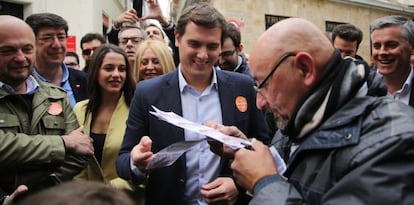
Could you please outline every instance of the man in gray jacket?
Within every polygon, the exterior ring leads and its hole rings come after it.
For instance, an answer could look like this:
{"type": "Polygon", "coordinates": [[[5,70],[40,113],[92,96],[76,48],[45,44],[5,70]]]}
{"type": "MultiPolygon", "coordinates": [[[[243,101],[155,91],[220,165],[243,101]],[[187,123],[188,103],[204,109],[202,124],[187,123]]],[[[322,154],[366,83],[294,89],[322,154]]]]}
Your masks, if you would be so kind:
{"type": "MultiPolygon", "coordinates": [[[[414,204],[414,111],[409,107],[386,96],[386,87],[375,72],[351,59],[342,59],[338,50],[334,49],[329,40],[315,25],[303,19],[292,18],[281,21],[270,28],[257,40],[251,52],[251,73],[258,85],[256,86],[258,107],[272,112],[280,129],[273,140],[274,147],[270,148],[255,140],[251,141],[253,150],[241,149],[235,152],[232,167],[237,181],[255,196],[250,204],[270,205],[285,204],[414,204]],[[287,163],[287,169],[283,174],[276,168],[281,164],[274,159],[275,146],[287,163]]],[[[235,136],[243,136],[242,132],[230,127],[221,127],[222,131],[235,136]]]]}

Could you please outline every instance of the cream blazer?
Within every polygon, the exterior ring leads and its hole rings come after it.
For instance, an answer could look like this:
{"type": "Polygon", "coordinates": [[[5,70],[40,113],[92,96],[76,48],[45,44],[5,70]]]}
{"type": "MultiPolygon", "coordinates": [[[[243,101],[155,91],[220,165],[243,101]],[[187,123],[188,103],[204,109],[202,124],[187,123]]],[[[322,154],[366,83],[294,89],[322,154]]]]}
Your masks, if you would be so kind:
{"type": "MultiPolygon", "coordinates": [[[[100,166],[95,157],[91,157],[88,166],[73,179],[78,180],[85,180],[100,181],[120,189],[125,189],[132,190],[132,186],[126,181],[120,178],[117,174],[115,165],[123,139],[126,127],[126,122],[128,115],[129,109],[124,100],[124,95],[122,95],[119,100],[113,114],[107,131],[103,149],[102,160],[102,165],[100,166]]],[[[74,111],[80,125],[84,125],[84,133],[88,135],[90,134],[91,120],[91,116],[90,114],[86,120],[85,118],[86,106],[89,100],[84,100],[75,104],[74,111]]]]}

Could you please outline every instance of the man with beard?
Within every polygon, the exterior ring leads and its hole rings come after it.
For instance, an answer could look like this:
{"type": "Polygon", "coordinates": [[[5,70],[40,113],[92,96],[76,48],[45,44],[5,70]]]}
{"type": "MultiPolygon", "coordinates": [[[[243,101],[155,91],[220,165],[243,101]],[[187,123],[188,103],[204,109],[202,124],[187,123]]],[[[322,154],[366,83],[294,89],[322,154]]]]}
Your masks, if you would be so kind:
{"type": "MultiPolygon", "coordinates": [[[[414,110],[405,105],[386,96],[386,89],[380,75],[351,58],[342,59],[339,50],[335,50],[329,39],[316,25],[304,19],[296,18],[289,18],[273,25],[258,39],[252,48],[250,62],[252,75],[257,83],[256,90],[258,94],[256,103],[259,108],[271,111],[274,115],[280,131],[276,134],[271,148],[256,140],[252,140],[252,149],[240,149],[235,152],[232,167],[234,176],[241,185],[254,194],[250,205],[302,204],[312,205],[329,204],[409,204],[413,203],[414,157],[414,110]],[[276,149],[287,163],[286,171],[278,168],[282,163],[275,159],[276,149]]],[[[233,127],[218,127],[221,131],[234,136],[244,137],[242,133],[233,127]]]]}
{"type": "Polygon", "coordinates": [[[249,70],[249,66],[246,58],[244,54],[242,54],[243,46],[241,43],[241,36],[240,32],[236,26],[231,23],[227,23],[226,30],[224,40],[218,63],[221,69],[226,70],[242,73],[250,75],[249,70]]]}
{"type": "Polygon", "coordinates": [[[34,75],[38,77],[42,81],[51,83],[61,87],[67,92],[71,105],[73,106],[80,101],[87,98],[86,85],[86,73],[81,71],[69,68],[63,63],[66,53],[66,42],[68,30],[67,22],[60,16],[50,13],[38,13],[30,15],[26,19],[26,23],[30,25],[36,37],[35,44],[36,42],[36,60],[35,67],[33,70],[34,75]]]}
{"type": "Polygon", "coordinates": [[[21,184],[27,185],[29,192],[48,187],[63,181],[69,180],[86,166],[89,156],[93,155],[92,139],[83,133],[72,110],[67,94],[60,87],[41,81],[32,75],[32,70],[35,58],[35,37],[30,27],[23,21],[15,17],[3,15],[0,18],[0,169],[0,185],[2,197],[12,193],[21,184]]]}

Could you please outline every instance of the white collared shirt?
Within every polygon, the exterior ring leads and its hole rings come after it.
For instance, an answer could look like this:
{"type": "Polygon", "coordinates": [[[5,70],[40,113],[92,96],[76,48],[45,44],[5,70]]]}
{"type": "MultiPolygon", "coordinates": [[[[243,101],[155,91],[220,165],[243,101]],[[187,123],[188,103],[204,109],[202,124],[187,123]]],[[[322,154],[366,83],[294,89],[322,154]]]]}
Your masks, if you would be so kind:
{"type": "Polygon", "coordinates": [[[411,92],[412,83],[413,75],[414,75],[413,68],[411,68],[411,70],[401,89],[398,90],[393,93],[389,93],[393,98],[402,102],[408,105],[409,103],[411,92]]]}

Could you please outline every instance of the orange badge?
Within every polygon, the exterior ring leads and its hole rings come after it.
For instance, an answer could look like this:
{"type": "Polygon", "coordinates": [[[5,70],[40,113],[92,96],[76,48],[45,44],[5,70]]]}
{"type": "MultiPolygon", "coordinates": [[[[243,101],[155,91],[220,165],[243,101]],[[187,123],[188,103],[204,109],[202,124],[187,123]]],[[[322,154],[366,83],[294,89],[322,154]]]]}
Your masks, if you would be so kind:
{"type": "Polygon", "coordinates": [[[239,111],[242,112],[246,112],[248,107],[247,105],[247,101],[245,97],[241,96],[238,96],[235,101],[236,106],[239,111]]]}
{"type": "Polygon", "coordinates": [[[54,115],[60,115],[58,114],[62,113],[62,106],[57,102],[52,102],[50,106],[47,111],[49,114],[54,115]]]}

